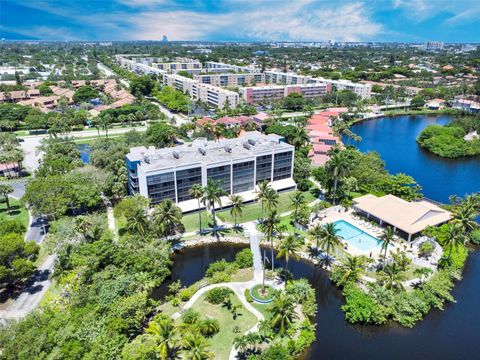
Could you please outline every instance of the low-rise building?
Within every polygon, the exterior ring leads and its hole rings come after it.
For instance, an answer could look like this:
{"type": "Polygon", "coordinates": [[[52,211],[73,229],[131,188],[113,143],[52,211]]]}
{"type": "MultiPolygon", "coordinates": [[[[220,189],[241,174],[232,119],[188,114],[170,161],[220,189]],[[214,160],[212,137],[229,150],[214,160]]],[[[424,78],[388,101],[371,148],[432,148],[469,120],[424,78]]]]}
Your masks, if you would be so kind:
{"type": "Polygon", "coordinates": [[[311,84],[291,85],[274,85],[264,86],[246,87],[242,88],[242,97],[247,104],[251,104],[260,103],[268,101],[280,99],[285,97],[292,93],[297,93],[301,94],[306,98],[312,98],[321,97],[332,90],[330,85],[323,83],[315,83],[311,84]]]}
{"type": "MultiPolygon", "coordinates": [[[[209,179],[218,181],[221,188],[228,194],[240,194],[246,202],[256,199],[255,186],[262,181],[269,181],[272,187],[278,191],[292,189],[296,187],[293,177],[294,147],[284,142],[282,137],[274,134],[266,135],[254,131],[245,133],[241,137],[219,141],[208,141],[204,139],[196,139],[192,143],[169,148],[158,149],[141,147],[131,148],[126,157],[126,165],[128,173],[128,188],[130,194],[139,194],[149,199],[153,205],[166,199],[170,199],[177,203],[184,212],[198,210],[198,202],[192,198],[189,191],[194,184],[206,185],[209,179]]],[[[223,200],[223,205],[229,205],[226,196],[223,200]]]]}

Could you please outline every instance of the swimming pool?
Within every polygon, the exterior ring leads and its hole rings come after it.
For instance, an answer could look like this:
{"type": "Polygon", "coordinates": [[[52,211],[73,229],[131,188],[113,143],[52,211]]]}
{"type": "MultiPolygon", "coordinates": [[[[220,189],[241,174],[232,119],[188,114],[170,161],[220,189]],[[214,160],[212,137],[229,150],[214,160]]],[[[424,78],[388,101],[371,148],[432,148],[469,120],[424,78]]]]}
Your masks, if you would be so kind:
{"type": "Polygon", "coordinates": [[[344,220],[339,220],[333,223],[337,231],[337,235],[343,239],[349,244],[357,248],[362,251],[367,252],[381,245],[382,241],[370,235],[359,229],[355,226],[344,220]]]}

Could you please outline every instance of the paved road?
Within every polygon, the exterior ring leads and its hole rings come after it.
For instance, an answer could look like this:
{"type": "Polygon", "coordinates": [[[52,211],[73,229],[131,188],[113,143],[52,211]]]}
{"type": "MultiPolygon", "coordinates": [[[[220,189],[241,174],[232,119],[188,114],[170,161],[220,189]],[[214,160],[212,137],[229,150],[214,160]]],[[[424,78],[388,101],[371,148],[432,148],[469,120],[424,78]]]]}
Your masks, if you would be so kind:
{"type": "Polygon", "coordinates": [[[8,321],[21,319],[37,307],[51,284],[49,277],[52,274],[55,260],[55,255],[50,255],[41,266],[38,270],[35,275],[20,294],[9,306],[6,310],[0,311],[0,325],[5,325],[8,321]]]}
{"type": "Polygon", "coordinates": [[[39,244],[42,242],[48,230],[49,225],[45,218],[39,217],[33,217],[32,215],[30,225],[25,236],[25,240],[28,241],[32,241],[32,240],[39,244]]]}
{"type": "MultiPolygon", "coordinates": [[[[108,77],[112,76],[116,76],[117,74],[105,65],[102,63],[98,62],[97,65],[97,66],[101,72],[102,72],[108,77]]],[[[120,79],[120,82],[127,87],[129,87],[129,81],[128,81],[124,79],[120,79]]]]}
{"type": "Polygon", "coordinates": [[[14,190],[13,194],[8,195],[12,198],[19,200],[25,193],[25,189],[26,181],[28,180],[22,179],[17,179],[19,180],[14,180],[7,183],[12,186],[14,190]]]}

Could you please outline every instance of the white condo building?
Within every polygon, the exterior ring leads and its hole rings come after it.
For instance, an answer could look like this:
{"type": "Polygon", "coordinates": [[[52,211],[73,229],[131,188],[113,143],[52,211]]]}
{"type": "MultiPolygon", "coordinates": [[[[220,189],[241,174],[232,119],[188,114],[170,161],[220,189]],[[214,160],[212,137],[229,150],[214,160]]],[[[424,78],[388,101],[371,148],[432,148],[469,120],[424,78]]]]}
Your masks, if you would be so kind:
{"type": "MultiPolygon", "coordinates": [[[[131,148],[126,157],[126,165],[128,173],[128,186],[130,194],[140,194],[149,199],[152,204],[158,203],[167,198],[172,200],[179,205],[183,212],[198,210],[197,200],[191,197],[189,191],[194,184],[206,185],[209,179],[218,181],[221,188],[228,194],[239,194],[248,202],[256,199],[255,185],[267,180],[276,191],[295,189],[296,185],[293,179],[294,147],[284,142],[282,137],[274,134],[266,135],[253,131],[235,139],[227,139],[220,141],[206,141],[206,139],[197,139],[191,143],[169,148],[160,149],[140,147],[131,148]]],[[[222,201],[223,205],[228,205],[228,200],[226,196],[222,201]]]]}

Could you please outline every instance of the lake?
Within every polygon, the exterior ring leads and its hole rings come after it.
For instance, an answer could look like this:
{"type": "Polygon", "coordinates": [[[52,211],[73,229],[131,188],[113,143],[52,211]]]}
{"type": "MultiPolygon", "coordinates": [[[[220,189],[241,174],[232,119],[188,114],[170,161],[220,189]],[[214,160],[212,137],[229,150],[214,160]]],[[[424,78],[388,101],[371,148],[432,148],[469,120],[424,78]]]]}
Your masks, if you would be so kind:
{"type": "Polygon", "coordinates": [[[386,168],[392,173],[403,172],[414,177],[423,188],[423,194],[428,198],[442,202],[448,202],[449,196],[454,194],[462,196],[466,194],[480,191],[480,157],[448,159],[437,156],[421,148],[416,142],[416,138],[425,127],[431,124],[445,125],[451,121],[453,117],[444,115],[438,116],[416,115],[418,116],[407,116],[385,117],[363,121],[352,126],[352,131],[361,136],[363,141],[355,145],[362,151],[375,151],[379,153],[386,164],[386,168]]]}
{"type": "Polygon", "coordinates": [[[90,157],[91,149],[90,145],[86,144],[78,144],[77,147],[80,153],[81,159],[85,165],[90,163],[90,157]]]}

